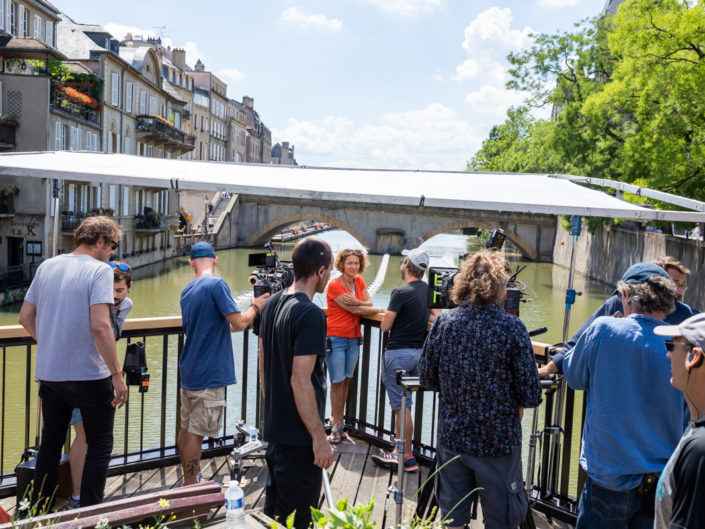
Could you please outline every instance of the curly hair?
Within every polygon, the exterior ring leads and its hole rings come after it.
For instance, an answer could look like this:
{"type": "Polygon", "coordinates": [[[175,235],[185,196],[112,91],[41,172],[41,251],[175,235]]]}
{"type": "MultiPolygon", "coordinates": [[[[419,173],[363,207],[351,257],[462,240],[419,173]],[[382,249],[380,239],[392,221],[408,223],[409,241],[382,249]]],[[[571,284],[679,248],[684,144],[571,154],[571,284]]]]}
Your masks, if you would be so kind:
{"type": "Polygon", "coordinates": [[[84,219],[74,232],[75,245],[79,246],[85,244],[91,246],[97,244],[101,236],[110,241],[119,241],[122,235],[122,226],[118,225],[111,219],[105,216],[92,216],[84,219]]]}
{"type": "Polygon", "coordinates": [[[476,305],[486,305],[494,302],[500,298],[508,280],[508,264],[505,258],[500,255],[495,251],[481,251],[467,259],[462,269],[454,278],[454,284],[451,294],[453,300],[460,304],[467,299],[476,305]]]}
{"type": "Polygon", "coordinates": [[[369,262],[366,255],[362,250],[354,249],[344,249],[338,253],[335,259],[334,267],[343,274],[345,261],[349,255],[353,255],[358,257],[360,265],[358,273],[362,274],[366,268],[368,266],[369,262]]]}
{"type": "Polygon", "coordinates": [[[637,284],[625,283],[621,281],[617,284],[617,289],[620,295],[627,295],[629,304],[634,312],[643,313],[663,312],[667,315],[672,313],[675,309],[675,302],[677,298],[675,284],[669,279],[656,275],[649,278],[645,283],[637,284]]]}

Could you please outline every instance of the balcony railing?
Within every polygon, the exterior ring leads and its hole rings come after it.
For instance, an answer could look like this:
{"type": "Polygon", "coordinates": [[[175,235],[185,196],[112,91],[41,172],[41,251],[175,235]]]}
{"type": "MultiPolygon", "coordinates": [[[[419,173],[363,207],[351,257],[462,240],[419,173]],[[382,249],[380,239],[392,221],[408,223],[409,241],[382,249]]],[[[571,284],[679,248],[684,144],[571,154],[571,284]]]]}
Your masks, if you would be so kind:
{"type": "Polygon", "coordinates": [[[69,99],[63,91],[56,85],[52,84],[50,99],[50,110],[54,112],[61,113],[71,117],[80,119],[96,125],[100,125],[100,114],[99,110],[85,106],[69,99]]]}
{"type": "Polygon", "coordinates": [[[41,259],[33,262],[20,265],[0,268],[0,289],[4,290],[17,288],[29,285],[33,278],[37,268],[42,261],[41,259]]]}
{"type": "Polygon", "coordinates": [[[173,146],[188,151],[193,149],[195,144],[195,137],[192,142],[189,136],[179,129],[156,116],[148,115],[139,115],[137,118],[137,131],[150,135],[156,140],[171,144],[173,146]]]}

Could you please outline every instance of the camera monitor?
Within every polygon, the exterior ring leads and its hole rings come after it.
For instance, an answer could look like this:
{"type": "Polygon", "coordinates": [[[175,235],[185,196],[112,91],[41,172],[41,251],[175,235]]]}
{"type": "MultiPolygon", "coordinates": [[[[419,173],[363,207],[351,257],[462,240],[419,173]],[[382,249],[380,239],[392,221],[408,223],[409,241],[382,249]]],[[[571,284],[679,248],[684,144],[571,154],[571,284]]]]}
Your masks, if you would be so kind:
{"type": "Polygon", "coordinates": [[[263,268],[264,267],[275,267],[277,263],[277,256],[273,253],[253,253],[248,255],[248,266],[251,267],[263,268]]]}

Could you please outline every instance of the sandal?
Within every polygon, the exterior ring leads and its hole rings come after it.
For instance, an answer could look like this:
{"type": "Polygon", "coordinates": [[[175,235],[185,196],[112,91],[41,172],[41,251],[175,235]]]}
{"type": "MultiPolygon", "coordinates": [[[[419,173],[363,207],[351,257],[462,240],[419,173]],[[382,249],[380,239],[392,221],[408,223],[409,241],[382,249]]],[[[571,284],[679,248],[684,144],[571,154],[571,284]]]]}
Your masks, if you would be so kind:
{"type": "Polygon", "coordinates": [[[332,427],[330,436],[328,437],[328,441],[332,444],[336,445],[342,443],[345,437],[344,429],[341,427],[332,427]]]}

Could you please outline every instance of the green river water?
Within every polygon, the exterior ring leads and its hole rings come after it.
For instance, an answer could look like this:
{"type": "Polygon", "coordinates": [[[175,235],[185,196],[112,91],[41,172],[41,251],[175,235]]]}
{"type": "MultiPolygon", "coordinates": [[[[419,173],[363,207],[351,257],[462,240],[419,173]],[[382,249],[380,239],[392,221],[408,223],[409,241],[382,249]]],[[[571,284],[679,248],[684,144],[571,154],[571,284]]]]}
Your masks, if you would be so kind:
{"type": "MultiPolygon", "coordinates": [[[[568,280],[568,269],[546,263],[523,263],[528,265],[518,278],[535,292],[535,301],[520,304],[520,316],[529,330],[546,325],[548,332],[534,339],[549,343],[558,343],[561,338],[565,310],[564,301],[568,280]]],[[[135,306],[128,318],[180,315],[179,300],[181,290],[194,276],[184,257],[151,270],[135,270],[135,283],[130,294],[135,306]]],[[[9,472],[17,464],[25,442],[25,402],[27,361],[26,348],[7,348],[0,374],[5,383],[4,401],[2,472],[9,472]]],[[[116,415],[115,451],[121,453],[127,437],[129,451],[139,448],[139,423],[144,420],[143,446],[147,447],[159,444],[159,410],[161,403],[161,382],[164,375],[161,364],[161,338],[149,338],[147,342],[151,380],[150,390],[144,397],[145,413],[141,413],[140,399],[135,389],[131,390],[131,405],[127,429],[125,426],[125,410],[119,410],[116,415]]],[[[250,269],[247,265],[248,254],[255,250],[233,249],[218,252],[217,274],[226,279],[236,299],[252,291],[248,279],[250,269]]],[[[581,293],[571,312],[571,333],[611,294],[609,286],[576,273],[573,286],[581,293]]],[[[431,256],[431,266],[453,266],[459,255],[470,249],[479,247],[473,239],[459,234],[442,234],[424,243],[431,256]]],[[[168,420],[167,445],[174,440],[173,418],[176,412],[176,400],[174,380],[176,369],[176,341],[173,337],[169,342],[170,358],[165,372],[170,379],[166,402],[168,420]]],[[[392,256],[382,285],[372,298],[376,306],[386,306],[392,289],[402,285],[399,271],[400,257],[392,256]]],[[[359,245],[347,232],[330,231],[318,235],[330,243],[334,252],[359,245]]],[[[227,423],[229,432],[240,417],[241,391],[236,385],[229,393],[227,423]]],[[[17,324],[18,305],[0,308],[0,326],[17,324]]],[[[32,382],[29,389],[33,399],[30,405],[30,444],[34,442],[36,414],[36,385],[32,382]]],[[[237,376],[242,376],[242,332],[233,335],[237,376]]],[[[363,279],[370,285],[377,274],[382,257],[372,255],[363,279]]],[[[532,415],[528,410],[524,418],[524,445],[527,445],[532,415]]],[[[248,411],[255,400],[255,388],[250,380],[247,397],[248,411]]],[[[250,368],[256,361],[254,340],[250,340],[250,368]]],[[[280,248],[280,259],[289,258],[290,247],[280,248]]],[[[120,356],[124,354],[125,340],[120,340],[118,349],[120,356]]],[[[314,301],[325,306],[325,295],[318,295],[314,301]]],[[[509,254],[513,269],[521,262],[509,254]]],[[[577,455],[577,437],[573,447],[577,455]]],[[[377,369],[375,360],[370,369],[377,369]]]]}

